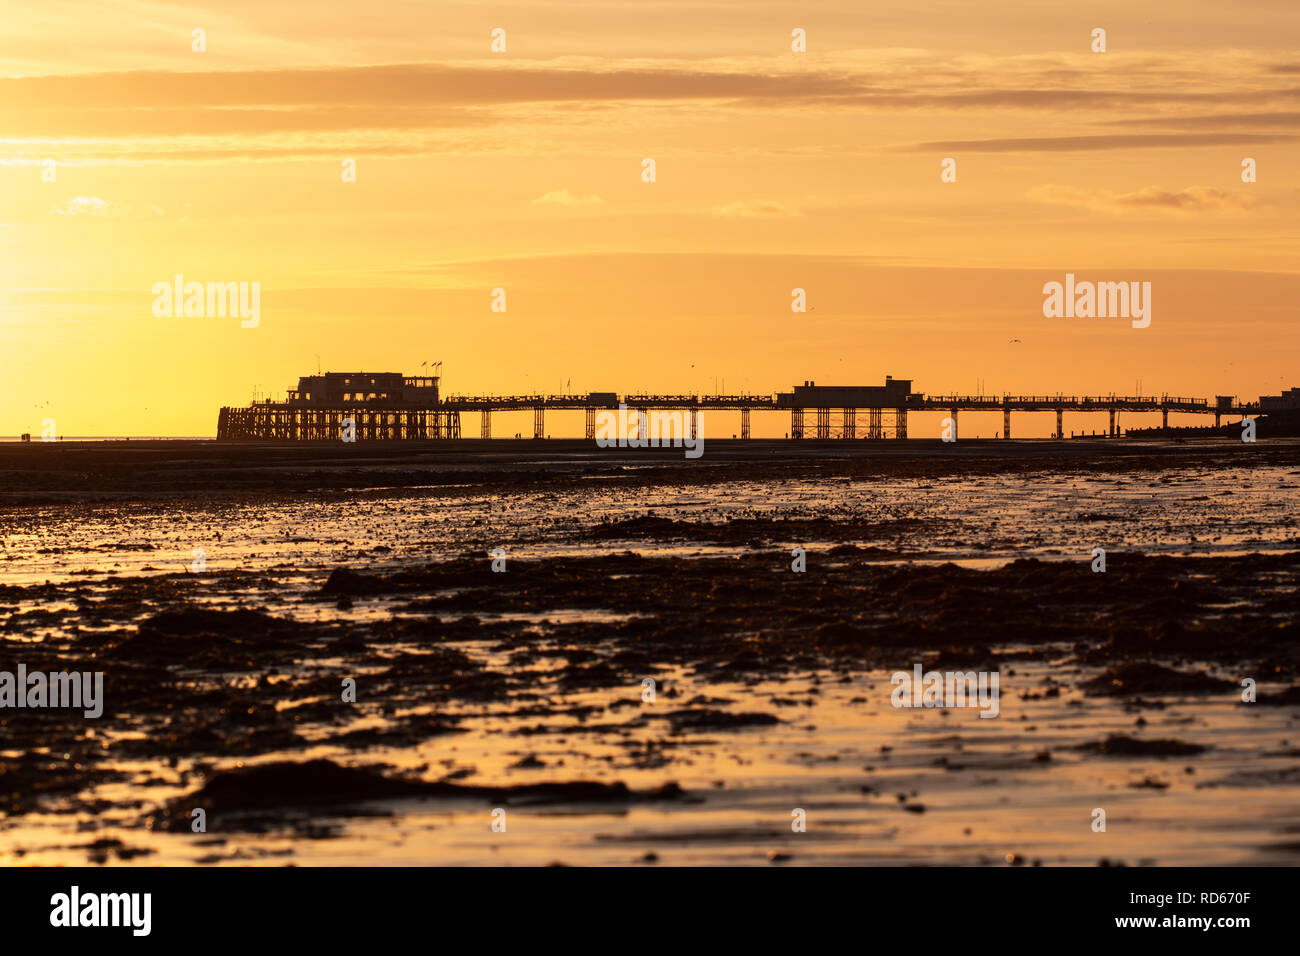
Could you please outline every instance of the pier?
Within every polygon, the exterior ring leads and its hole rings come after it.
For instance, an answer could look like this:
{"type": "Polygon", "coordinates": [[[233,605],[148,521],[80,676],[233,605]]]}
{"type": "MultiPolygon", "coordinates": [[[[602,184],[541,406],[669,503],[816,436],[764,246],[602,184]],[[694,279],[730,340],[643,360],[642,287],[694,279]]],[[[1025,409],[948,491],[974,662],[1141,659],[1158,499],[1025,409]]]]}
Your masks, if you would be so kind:
{"type": "Polygon", "coordinates": [[[696,433],[699,412],[728,411],[740,414],[739,438],[750,439],[753,412],[788,414],[790,439],[906,439],[910,414],[937,412],[952,420],[955,429],[962,411],[1003,412],[1002,438],[1012,437],[1012,412],[1056,412],[1055,438],[1063,439],[1066,412],[1109,413],[1109,437],[1120,436],[1116,418],[1120,412],[1160,412],[1166,429],[1170,412],[1213,416],[1216,428],[1225,417],[1255,415],[1290,397],[1300,401],[1295,390],[1255,402],[1239,402],[1235,396],[1217,396],[1213,399],[1180,396],[924,394],[913,389],[911,380],[887,376],[882,386],[819,386],[810,380],[787,391],[768,394],[690,394],[591,392],[584,394],[442,395],[439,376],[407,376],[400,373],[355,372],[305,376],[283,401],[256,401],[247,406],[220,408],[216,437],[227,440],[336,441],[348,430],[356,441],[491,438],[493,412],[532,411],[534,438],[544,438],[547,411],[585,411],[585,438],[595,439],[597,413],[623,407],[649,413],[656,410],[687,412],[691,433],[696,433]],[[478,436],[462,435],[462,415],[479,413],[478,436]]]}

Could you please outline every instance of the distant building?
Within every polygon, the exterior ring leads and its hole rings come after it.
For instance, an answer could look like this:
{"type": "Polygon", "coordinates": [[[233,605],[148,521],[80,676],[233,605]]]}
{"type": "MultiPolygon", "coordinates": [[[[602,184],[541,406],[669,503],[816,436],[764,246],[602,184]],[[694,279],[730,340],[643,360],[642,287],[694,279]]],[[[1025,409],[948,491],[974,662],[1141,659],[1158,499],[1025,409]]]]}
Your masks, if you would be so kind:
{"type": "Polygon", "coordinates": [[[1262,412],[1294,411],[1300,409],[1300,388],[1295,387],[1284,390],[1280,395],[1272,396],[1260,396],[1260,408],[1262,412]]]}
{"type": "Polygon", "coordinates": [[[300,377],[297,388],[287,390],[285,402],[261,401],[242,408],[224,407],[219,410],[217,436],[220,440],[343,441],[404,440],[460,437],[460,416],[440,403],[438,376],[407,376],[398,372],[334,372],[300,377]]]}
{"type": "Polygon", "coordinates": [[[819,386],[808,380],[802,386],[796,385],[791,393],[776,393],[776,408],[846,408],[850,409],[891,408],[906,408],[912,395],[912,380],[896,379],[887,375],[883,386],[819,386]]]}
{"type": "Polygon", "coordinates": [[[414,377],[394,372],[375,373],[367,372],[333,372],[320,375],[300,377],[298,387],[287,392],[286,404],[296,407],[307,406],[335,406],[348,404],[426,406],[436,405],[439,400],[439,379],[435,377],[414,377]]]}

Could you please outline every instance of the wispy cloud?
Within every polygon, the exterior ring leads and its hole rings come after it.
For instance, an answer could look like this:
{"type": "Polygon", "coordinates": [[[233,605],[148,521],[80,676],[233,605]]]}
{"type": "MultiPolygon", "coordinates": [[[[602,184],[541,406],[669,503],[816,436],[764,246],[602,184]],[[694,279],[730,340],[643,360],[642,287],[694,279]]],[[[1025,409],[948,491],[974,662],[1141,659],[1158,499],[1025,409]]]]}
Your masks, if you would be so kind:
{"type": "Polygon", "coordinates": [[[712,214],[721,218],[734,219],[783,218],[797,217],[802,215],[800,211],[775,201],[765,200],[752,200],[735,202],[713,208],[712,214]]]}
{"type": "Polygon", "coordinates": [[[1184,56],[1107,54],[1108,68],[1100,71],[1088,57],[1058,55],[945,57],[920,51],[869,51],[796,67],[766,58],[720,58],[692,61],[611,60],[575,57],[552,61],[400,63],[328,68],[202,71],[141,71],[0,78],[0,100],[5,126],[36,115],[63,114],[71,126],[95,112],[108,111],[128,131],[140,112],[166,112],[176,134],[191,132],[198,113],[211,110],[234,111],[242,124],[261,125],[248,111],[271,110],[292,124],[295,111],[308,111],[301,121],[334,129],[340,124],[385,126],[396,120],[397,110],[414,110],[433,126],[462,118],[448,110],[534,103],[665,102],[714,99],[742,106],[838,105],[857,108],[936,108],[1111,109],[1120,105],[1294,102],[1300,95],[1284,65],[1231,51],[1198,55],[1198,71],[1188,71],[1184,56]],[[368,123],[365,111],[382,111],[368,123]]]}
{"type": "Polygon", "coordinates": [[[107,216],[120,214],[120,209],[102,198],[96,197],[78,196],[50,209],[53,214],[61,216],[107,216]]]}
{"type": "Polygon", "coordinates": [[[1151,185],[1129,193],[1117,193],[1106,191],[1090,191],[1062,185],[1046,185],[1029,190],[1030,199],[1054,204],[1081,207],[1110,212],[1125,212],[1154,209],[1180,212],[1239,211],[1254,209],[1256,203],[1252,197],[1229,193],[1215,187],[1201,186],[1190,186],[1180,190],[1171,190],[1151,185]]]}
{"type": "Polygon", "coordinates": [[[1293,111],[1280,112],[1248,112],[1129,118],[1110,121],[1112,125],[1152,128],[1183,129],[1211,128],[1216,129],[1239,127],[1254,129],[1273,127],[1291,128],[1300,127],[1300,113],[1293,111]]]}
{"type": "Polygon", "coordinates": [[[41,138],[73,149],[89,145],[105,157],[147,162],[172,148],[195,161],[229,148],[234,137],[249,160],[276,159],[277,150],[316,155],[340,148],[338,137],[352,134],[372,154],[440,151],[451,141],[499,150],[501,140],[483,136],[484,128],[571,125],[598,132],[616,107],[622,120],[637,110],[690,109],[727,117],[826,109],[895,119],[923,117],[929,127],[971,129],[963,120],[984,115],[984,139],[942,139],[897,147],[913,151],[1028,152],[1232,145],[1289,141],[1299,89],[1285,59],[1240,51],[1200,52],[1193,71],[1184,56],[1165,54],[1107,54],[1104,68],[1093,55],[947,56],[925,51],[872,50],[795,63],[760,57],[659,60],[568,57],[555,60],[468,61],[250,70],[141,71],[0,78],[0,127],[19,156],[25,144],[41,138]],[[1159,111],[1162,117],[1142,129],[1114,133],[1112,123],[1142,124],[1133,114],[1159,111]],[[1262,122],[1215,119],[1250,109],[1262,122]],[[266,141],[275,136],[297,137],[292,143],[266,141]],[[320,149],[306,138],[322,137],[320,149]]]}
{"type": "Polygon", "coordinates": [[[535,205],[544,204],[551,204],[567,206],[580,206],[599,205],[604,203],[603,198],[598,195],[575,195],[565,188],[548,192],[530,202],[535,205]]]}
{"type": "Polygon", "coordinates": [[[1198,146],[1266,144],[1290,141],[1298,138],[1292,134],[1208,133],[1177,134],[1087,135],[1083,136],[1039,137],[924,142],[905,147],[908,151],[981,152],[1007,152],[1080,151],[1198,146]]]}

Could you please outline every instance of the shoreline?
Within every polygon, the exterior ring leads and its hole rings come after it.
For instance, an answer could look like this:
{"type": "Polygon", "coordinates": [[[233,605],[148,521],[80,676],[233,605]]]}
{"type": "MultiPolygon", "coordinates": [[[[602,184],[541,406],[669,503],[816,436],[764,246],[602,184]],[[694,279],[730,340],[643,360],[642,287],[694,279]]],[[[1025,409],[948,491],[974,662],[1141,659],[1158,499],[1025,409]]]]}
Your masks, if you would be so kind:
{"type": "Polygon", "coordinates": [[[680,449],[603,449],[586,440],[471,439],[384,443],[259,443],[176,440],[149,442],[77,442],[0,445],[0,508],[202,498],[227,499],[248,495],[269,496],[470,485],[504,493],[542,481],[549,484],[618,482],[630,485],[667,481],[687,485],[712,485],[740,479],[780,480],[791,477],[824,477],[921,479],[1006,473],[1045,474],[1064,469],[1095,472],[1153,472],[1176,467],[1300,466],[1300,439],[1278,439],[1250,444],[1220,439],[1187,441],[1085,440],[964,440],[955,444],[923,438],[903,441],[711,440],[702,459],[686,459],[680,449]]]}

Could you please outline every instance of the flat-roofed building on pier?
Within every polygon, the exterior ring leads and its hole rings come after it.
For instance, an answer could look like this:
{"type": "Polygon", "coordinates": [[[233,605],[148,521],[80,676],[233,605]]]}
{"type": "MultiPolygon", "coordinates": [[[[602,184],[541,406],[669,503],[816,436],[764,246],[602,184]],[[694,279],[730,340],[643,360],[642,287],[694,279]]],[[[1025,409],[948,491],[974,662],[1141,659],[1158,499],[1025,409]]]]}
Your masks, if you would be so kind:
{"type": "Polygon", "coordinates": [[[334,372],[300,377],[297,388],[289,389],[284,402],[262,401],[243,408],[223,407],[219,414],[218,439],[244,439],[297,441],[328,440],[386,440],[460,437],[460,415],[440,407],[438,376],[407,376],[398,372],[334,372]]]}

